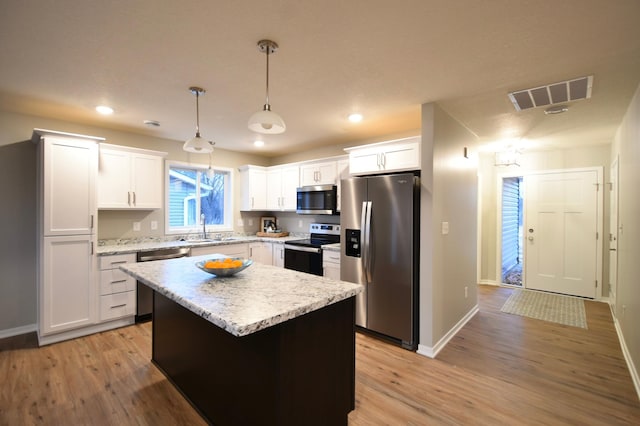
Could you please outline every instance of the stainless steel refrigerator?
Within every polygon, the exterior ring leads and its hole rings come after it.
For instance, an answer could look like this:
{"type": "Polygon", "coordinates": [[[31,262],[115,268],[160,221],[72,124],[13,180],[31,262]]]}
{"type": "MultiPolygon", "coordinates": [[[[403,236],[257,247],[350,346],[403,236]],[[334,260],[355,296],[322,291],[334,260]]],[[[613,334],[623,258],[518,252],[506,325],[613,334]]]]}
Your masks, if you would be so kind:
{"type": "Polygon", "coordinates": [[[341,241],[341,280],[362,284],[365,290],[356,298],[356,325],[396,341],[407,349],[413,350],[417,348],[418,330],[419,203],[420,185],[418,175],[411,173],[404,173],[378,176],[344,179],[341,183],[341,227],[343,234],[341,241]]]}

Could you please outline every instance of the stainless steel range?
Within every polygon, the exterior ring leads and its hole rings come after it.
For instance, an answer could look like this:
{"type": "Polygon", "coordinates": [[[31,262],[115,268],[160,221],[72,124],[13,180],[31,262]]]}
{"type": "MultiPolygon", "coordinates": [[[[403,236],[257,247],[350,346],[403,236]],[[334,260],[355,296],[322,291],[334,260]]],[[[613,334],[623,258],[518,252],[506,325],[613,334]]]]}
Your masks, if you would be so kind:
{"type": "Polygon", "coordinates": [[[340,242],[340,225],[336,224],[311,223],[310,228],[310,239],[288,241],[284,246],[285,259],[284,264],[285,268],[313,274],[319,276],[323,276],[322,255],[322,245],[336,243],[340,242]]]}

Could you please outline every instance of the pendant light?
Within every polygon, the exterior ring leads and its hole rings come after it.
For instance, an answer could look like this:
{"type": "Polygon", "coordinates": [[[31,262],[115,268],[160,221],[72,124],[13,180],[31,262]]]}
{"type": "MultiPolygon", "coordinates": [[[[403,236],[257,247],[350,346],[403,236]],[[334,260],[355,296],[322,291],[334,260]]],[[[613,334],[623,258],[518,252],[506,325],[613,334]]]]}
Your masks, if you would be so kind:
{"type": "Polygon", "coordinates": [[[270,40],[260,40],[257,45],[259,51],[266,54],[266,102],[262,110],[257,112],[250,117],[248,124],[248,128],[254,132],[266,134],[275,134],[284,133],[286,126],[282,118],[276,113],[272,111],[269,102],[269,55],[275,52],[278,48],[278,44],[270,40]]]}
{"type": "Polygon", "coordinates": [[[199,127],[199,96],[204,94],[206,91],[199,87],[190,87],[189,91],[196,96],[196,111],[197,115],[196,128],[196,136],[186,141],[183,146],[183,150],[188,152],[205,154],[213,152],[213,143],[202,138],[200,134],[199,127]]]}

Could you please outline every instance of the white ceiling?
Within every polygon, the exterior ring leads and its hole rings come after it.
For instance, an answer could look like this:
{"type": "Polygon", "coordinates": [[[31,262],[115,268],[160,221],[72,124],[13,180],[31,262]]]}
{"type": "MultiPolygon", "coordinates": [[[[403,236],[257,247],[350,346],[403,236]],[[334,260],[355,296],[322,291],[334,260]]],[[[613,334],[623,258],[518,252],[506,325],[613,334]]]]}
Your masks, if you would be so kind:
{"type": "Polygon", "coordinates": [[[271,157],[336,144],[419,130],[421,103],[437,102],[485,143],[509,136],[528,138],[541,147],[609,143],[640,81],[640,1],[634,0],[327,0],[314,2],[294,0],[188,0],[160,2],[155,0],[2,0],[0,7],[0,109],[53,118],[183,141],[195,134],[195,98],[187,89],[194,84],[208,90],[200,100],[200,129],[203,136],[225,149],[253,152],[255,135],[247,129],[247,119],[265,103],[265,56],[256,49],[257,40],[269,37],[281,46],[270,59],[270,99],[272,108],[284,118],[288,130],[280,135],[265,135],[266,146],[257,151],[271,157]],[[589,75],[594,75],[592,98],[571,104],[568,113],[547,117],[540,108],[517,113],[507,96],[509,92],[589,75]],[[99,116],[93,111],[97,104],[109,104],[117,111],[110,117],[99,116]],[[361,124],[348,123],[347,115],[358,110],[365,116],[361,124]],[[145,127],[143,120],[159,120],[160,128],[145,127]]]}

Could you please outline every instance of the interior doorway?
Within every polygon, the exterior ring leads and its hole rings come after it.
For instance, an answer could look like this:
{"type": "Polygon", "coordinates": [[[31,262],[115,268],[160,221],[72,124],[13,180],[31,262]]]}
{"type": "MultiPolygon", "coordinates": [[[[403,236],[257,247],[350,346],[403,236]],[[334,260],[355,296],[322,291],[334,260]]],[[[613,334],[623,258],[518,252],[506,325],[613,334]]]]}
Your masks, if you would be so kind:
{"type": "Polygon", "coordinates": [[[502,253],[501,282],[505,284],[523,287],[523,209],[524,211],[522,176],[516,176],[514,177],[504,177],[502,181],[502,216],[501,220],[502,232],[502,239],[501,243],[502,253]]]}

